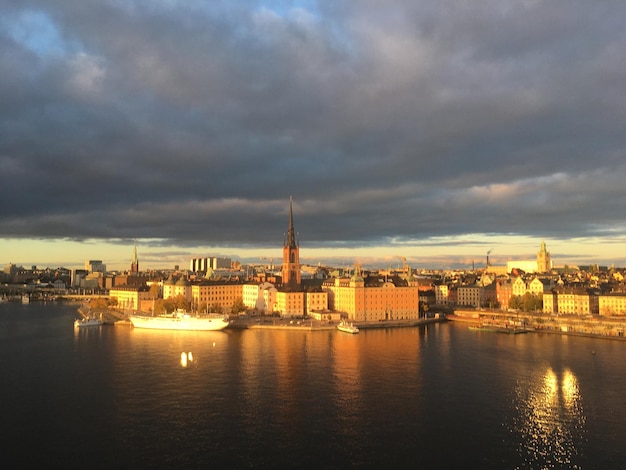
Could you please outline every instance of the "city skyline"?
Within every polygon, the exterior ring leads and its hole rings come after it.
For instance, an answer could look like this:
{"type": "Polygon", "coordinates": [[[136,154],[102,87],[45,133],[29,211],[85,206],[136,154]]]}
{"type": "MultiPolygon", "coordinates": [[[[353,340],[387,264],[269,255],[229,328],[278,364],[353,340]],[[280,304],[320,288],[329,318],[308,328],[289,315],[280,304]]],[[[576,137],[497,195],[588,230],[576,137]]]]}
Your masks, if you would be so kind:
{"type": "Polygon", "coordinates": [[[494,0],[400,2],[234,1],[224,3],[135,1],[130,3],[83,1],[80,9],[68,0],[0,2],[0,130],[0,199],[0,256],[6,264],[80,266],[87,259],[101,259],[114,269],[129,269],[135,239],[142,269],[180,265],[197,256],[225,256],[245,262],[269,258],[279,261],[291,195],[304,264],[395,266],[401,256],[414,266],[452,267],[484,264],[487,251],[493,263],[532,258],[544,240],[556,265],[626,265],[625,180],[626,60],[625,4],[569,1],[533,2],[494,0]]]}
{"type": "MultiPolygon", "coordinates": [[[[366,268],[379,269],[402,266],[403,261],[415,269],[479,269],[485,267],[488,255],[491,266],[504,266],[510,261],[536,260],[542,239],[523,240],[522,249],[502,251],[511,248],[478,241],[471,243],[467,240],[459,245],[443,243],[441,254],[418,254],[425,249],[420,246],[405,247],[402,251],[389,247],[379,248],[377,256],[371,247],[360,250],[352,248],[345,249],[309,248],[305,244],[300,259],[302,265],[318,265],[349,268],[359,264],[366,268]],[[469,245],[475,247],[473,252],[464,253],[469,245]]],[[[219,247],[206,247],[202,250],[188,250],[182,247],[145,247],[133,240],[129,246],[121,243],[108,245],[98,241],[89,243],[77,242],[68,242],[67,258],[49,258],[50,252],[46,247],[46,241],[41,251],[31,250],[28,261],[4,260],[4,264],[12,263],[19,266],[45,268],[83,268],[86,260],[100,259],[111,271],[128,271],[131,267],[136,242],[140,270],[163,269],[172,269],[176,266],[186,270],[192,258],[211,256],[226,257],[244,264],[267,265],[271,263],[280,270],[282,259],[282,248],[278,240],[274,247],[260,248],[244,248],[240,250],[221,251],[219,247]],[[77,259],[78,246],[86,256],[77,259]],[[115,253],[113,257],[101,256],[107,253],[115,253]]],[[[599,258],[584,252],[570,251],[567,255],[562,250],[565,245],[556,245],[557,250],[547,241],[547,249],[550,254],[554,267],[598,265],[621,268],[626,266],[617,261],[621,258],[599,258]]],[[[18,248],[13,254],[21,253],[18,248]]],[[[591,249],[597,246],[591,243],[591,249]]],[[[586,246],[578,243],[577,247],[586,246]]]]}

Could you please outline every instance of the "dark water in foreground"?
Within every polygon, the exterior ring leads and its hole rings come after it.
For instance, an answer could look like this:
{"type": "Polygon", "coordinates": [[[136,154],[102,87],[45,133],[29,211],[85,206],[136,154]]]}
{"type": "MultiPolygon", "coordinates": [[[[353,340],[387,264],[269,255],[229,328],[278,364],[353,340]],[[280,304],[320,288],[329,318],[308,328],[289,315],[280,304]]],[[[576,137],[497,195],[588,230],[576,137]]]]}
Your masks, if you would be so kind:
{"type": "Polygon", "coordinates": [[[469,331],[466,325],[451,323],[401,329],[366,330],[355,336],[333,331],[310,332],[257,330],[213,332],[153,332],[110,326],[74,331],[76,304],[0,304],[1,383],[0,388],[2,461],[21,468],[382,468],[488,468],[499,469],[584,468],[626,468],[626,342],[541,334],[505,335],[469,331]],[[183,368],[180,352],[193,352],[193,359],[183,368]]]}

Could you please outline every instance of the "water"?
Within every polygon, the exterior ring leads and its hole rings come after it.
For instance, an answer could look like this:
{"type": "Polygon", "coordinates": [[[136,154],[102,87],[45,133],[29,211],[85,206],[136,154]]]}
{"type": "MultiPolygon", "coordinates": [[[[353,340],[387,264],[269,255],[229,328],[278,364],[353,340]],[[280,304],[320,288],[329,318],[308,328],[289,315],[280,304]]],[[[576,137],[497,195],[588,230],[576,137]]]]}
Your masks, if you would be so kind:
{"type": "Polygon", "coordinates": [[[412,328],[362,331],[358,336],[333,331],[231,330],[220,332],[161,332],[111,326],[74,330],[77,304],[0,304],[1,385],[3,461],[24,468],[377,468],[462,468],[525,469],[554,468],[624,468],[626,431],[626,342],[540,334],[508,335],[470,331],[465,324],[451,323],[412,328]],[[193,353],[185,368],[181,362],[182,352],[193,353]]]}

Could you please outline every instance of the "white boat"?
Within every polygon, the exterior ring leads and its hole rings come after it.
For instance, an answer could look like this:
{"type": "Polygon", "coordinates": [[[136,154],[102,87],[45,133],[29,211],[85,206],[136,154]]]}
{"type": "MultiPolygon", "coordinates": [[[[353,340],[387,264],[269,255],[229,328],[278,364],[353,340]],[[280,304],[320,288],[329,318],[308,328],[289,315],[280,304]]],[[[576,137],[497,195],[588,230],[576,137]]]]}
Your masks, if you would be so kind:
{"type": "Polygon", "coordinates": [[[359,328],[353,324],[342,320],[337,326],[337,330],[345,332],[348,333],[355,334],[359,333],[359,328]]]}
{"type": "Polygon", "coordinates": [[[29,304],[30,302],[30,297],[27,295],[22,295],[21,298],[21,302],[24,304],[29,304]]]}
{"type": "Polygon", "coordinates": [[[81,328],[84,327],[88,327],[99,326],[103,324],[103,320],[96,318],[85,318],[81,319],[76,319],[73,326],[81,328]]]}
{"type": "Polygon", "coordinates": [[[170,330],[212,331],[224,330],[229,324],[229,320],[222,315],[216,314],[211,314],[203,316],[194,316],[182,310],[178,310],[172,314],[155,316],[143,315],[131,315],[130,320],[135,328],[170,330]]]}

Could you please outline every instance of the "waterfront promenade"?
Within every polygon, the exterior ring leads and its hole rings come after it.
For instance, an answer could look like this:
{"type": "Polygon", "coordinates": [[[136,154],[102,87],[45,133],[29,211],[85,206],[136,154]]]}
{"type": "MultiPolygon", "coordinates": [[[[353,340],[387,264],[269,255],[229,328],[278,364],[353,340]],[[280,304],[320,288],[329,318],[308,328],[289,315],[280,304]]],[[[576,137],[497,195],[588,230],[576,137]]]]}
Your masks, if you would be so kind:
{"type": "MultiPolygon", "coordinates": [[[[337,322],[322,321],[309,318],[305,319],[292,319],[262,316],[244,316],[231,319],[229,328],[238,329],[258,329],[297,330],[315,331],[320,330],[332,330],[337,328],[337,322]]],[[[360,329],[391,328],[411,327],[446,321],[445,317],[443,315],[435,317],[412,320],[394,320],[370,322],[352,322],[360,329]]],[[[90,309],[82,305],[78,310],[78,314],[84,318],[95,317],[102,318],[104,324],[126,325],[130,325],[125,312],[113,309],[90,309]]]]}
{"type": "Polygon", "coordinates": [[[614,317],[606,317],[598,315],[557,315],[521,312],[517,313],[483,310],[460,310],[454,310],[454,314],[448,315],[447,319],[451,321],[459,321],[474,324],[488,325],[500,327],[512,326],[521,327],[530,332],[534,332],[567,335],[580,336],[620,340],[626,340],[626,318],[614,317]]]}
{"type": "MultiPolygon", "coordinates": [[[[551,315],[540,313],[517,313],[482,310],[465,310],[459,309],[450,314],[415,320],[402,320],[367,322],[352,322],[361,330],[371,329],[412,327],[448,321],[456,321],[476,325],[480,324],[498,327],[514,326],[532,332],[591,337],[618,340],[626,340],[626,318],[604,317],[596,315],[551,315]]],[[[338,323],[311,319],[285,319],[274,317],[247,316],[232,319],[229,328],[236,329],[254,329],[306,331],[335,330],[338,323]]],[[[101,317],[105,324],[114,325],[130,325],[126,314],[120,310],[108,309],[89,310],[81,306],[77,312],[83,317],[101,317]]]]}

